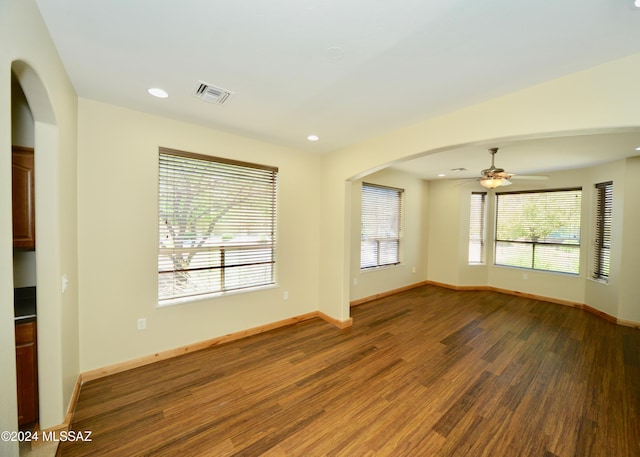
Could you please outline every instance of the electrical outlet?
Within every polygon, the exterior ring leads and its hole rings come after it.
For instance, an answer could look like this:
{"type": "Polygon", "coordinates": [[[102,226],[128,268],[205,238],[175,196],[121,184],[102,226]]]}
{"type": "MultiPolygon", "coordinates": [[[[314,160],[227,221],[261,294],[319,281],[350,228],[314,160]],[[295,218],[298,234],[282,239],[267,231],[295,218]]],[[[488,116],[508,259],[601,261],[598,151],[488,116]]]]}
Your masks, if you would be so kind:
{"type": "Polygon", "coordinates": [[[523,280],[527,280],[528,279],[528,275],[527,273],[523,273],[523,280]]]}
{"type": "Polygon", "coordinates": [[[288,300],[289,296],[289,295],[288,291],[285,291],[283,295],[283,299],[286,300],[288,300]]]}
{"type": "Polygon", "coordinates": [[[356,277],[357,278],[353,278],[353,285],[356,286],[357,286],[358,282],[358,278],[356,277]]]}
{"type": "Polygon", "coordinates": [[[146,329],[146,318],[139,318],[137,321],[137,328],[138,330],[142,330],[146,329]]]}

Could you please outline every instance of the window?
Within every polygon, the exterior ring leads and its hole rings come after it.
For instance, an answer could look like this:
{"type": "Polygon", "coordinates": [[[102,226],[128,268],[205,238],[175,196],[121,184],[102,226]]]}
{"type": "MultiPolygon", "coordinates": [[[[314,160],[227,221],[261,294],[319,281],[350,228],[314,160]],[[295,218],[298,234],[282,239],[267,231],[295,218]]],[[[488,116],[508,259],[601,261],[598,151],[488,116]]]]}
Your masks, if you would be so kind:
{"type": "Polygon", "coordinates": [[[596,193],[596,222],[595,245],[595,252],[593,270],[593,278],[600,280],[607,281],[609,276],[610,264],[611,237],[612,225],[612,213],[613,183],[610,181],[595,185],[596,193]]]}
{"type": "Polygon", "coordinates": [[[401,232],[401,221],[402,199],[403,190],[399,189],[363,183],[362,188],[361,229],[361,256],[360,263],[361,269],[371,268],[388,265],[395,265],[400,263],[399,244],[401,232]]]}
{"type": "Polygon", "coordinates": [[[580,252],[581,189],[576,189],[512,193],[497,193],[496,205],[495,264],[540,270],[579,274],[580,252]]]}
{"type": "Polygon", "coordinates": [[[159,301],[168,300],[267,285],[274,283],[277,168],[270,167],[176,151],[161,148],[159,156],[159,301]]]}
{"type": "Polygon", "coordinates": [[[486,211],[485,207],[486,203],[486,192],[474,192],[471,194],[470,209],[469,239],[468,263],[472,264],[481,264],[485,263],[485,239],[486,211]]]}

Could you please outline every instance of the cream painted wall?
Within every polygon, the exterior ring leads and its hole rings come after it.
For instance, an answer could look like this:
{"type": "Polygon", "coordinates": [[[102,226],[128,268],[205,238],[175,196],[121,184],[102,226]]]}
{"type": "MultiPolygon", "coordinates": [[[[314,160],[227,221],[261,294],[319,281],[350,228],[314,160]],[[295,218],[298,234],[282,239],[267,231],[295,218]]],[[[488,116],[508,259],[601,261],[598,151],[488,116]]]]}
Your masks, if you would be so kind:
{"type": "Polygon", "coordinates": [[[427,251],[428,267],[428,280],[448,284],[459,284],[459,260],[462,253],[459,242],[461,229],[461,183],[453,180],[429,181],[428,226],[428,236],[429,242],[427,251]]]}
{"type": "Polygon", "coordinates": [[[422,215],[427,207],[426,194],[427,182],[408,174],[390,169],[387,169],[367,176],[352,183],[351,198],[351,257],[350,275],[351,279],[350,300],[355,300],[420,282],[426,279],[426,268],[425,257],[422,250],[427,235],[425,221],[422,215]],[[403,206],[401,252],[401,265],[361,271],[360,266],[361,191],[363,182],[382,185],[404,189],[403,198],[403,206]]]}
{"type": "Polygon", "coordinates": [[[29,107],[23,91],[19,83],[12,73],[11,80],[11,108],[12,144],[27,147],[34,147],[34,123],[33,116],[29,107]]]}
{"type": "MultiPolygon", "coordinates": [[[[0,263],[0,349],[0,364],[3,368],[3,375],[0,379],[0,429],[15,430],[17,425],[15,378],[15,349],[13,323],[13,288],[12,265],[10,165],[12,121],[11,112],[11,71],[15,73],[24,91],[33,115],[33,135],[36,152],[36,183],[37,255],[39,368],[40,386],[40,426],[47,427],[60,424],[64,418],[78,373],[77,280],[76,229],[76,139],[77,111],[76,96],[33,0],[4,0],[0,7],[0,138],[0,180],[3,190],[0,194],[0,263]],[[63,271],[69,276],[69,287],[63,294],[60,287],[60,276],[63,271]]],[[[0,455],[18,455],[18,443],[0,442],[0,455]]]]}
{"type": "Polygon", "coordinates": [[[344,322],[350,318],[349,299],[350,292],[351,242],[352,231],[351,226],[351,197],[352,185],[350,180],[344,178],[340,169],[335,167],[323,157],[321,165],[321,187],[322,191],[320,207],[321,212],[320,225],[320,243],[321,249],[319,257],[320,269],[319,310],[327,315],[344,322]]]}
{"type": "Polygon", "coordinates": [[[79,105],[79,230],[81,370],[85,371],[205,340],[318,310],[319,202],[319,156],[283,148],[225,133],[80,98],[79,105]],[[158,150],[159,146],[278,167],[277,287],[253,292],[231,294],[221,297],[162,308],[157,307],[157,247],[158,150]],[[147,329],[141,332],[136,329],[137,318],[147,318],[147,329]],[[283,299],[286,290],[289,298],[283,299]]]}
{"type": "Polygon", "coordinates": [[[640,242],[638,238],[640,231],[640,178],[640,157],[635,157],[625,160],[624,195],[624,213],[622,227],[622,249],[620,267],[620,296],[618,318],[640,324],[640,282],[637,277],[640,270],[640,242]]]}

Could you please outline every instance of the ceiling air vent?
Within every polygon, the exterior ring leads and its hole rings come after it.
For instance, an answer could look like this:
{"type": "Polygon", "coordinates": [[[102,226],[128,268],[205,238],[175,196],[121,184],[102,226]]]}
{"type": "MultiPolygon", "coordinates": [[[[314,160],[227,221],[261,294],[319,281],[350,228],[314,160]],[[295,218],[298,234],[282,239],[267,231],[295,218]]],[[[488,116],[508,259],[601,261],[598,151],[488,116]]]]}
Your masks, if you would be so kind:
{"type": "Polygon", "coordinates": [[[220,88],[204,82],[200,81],[199,85],[193,95],[201,99],[210,103],[219,104],[223,104],[230,99],[234,93],[230,91],[220,88]]]}

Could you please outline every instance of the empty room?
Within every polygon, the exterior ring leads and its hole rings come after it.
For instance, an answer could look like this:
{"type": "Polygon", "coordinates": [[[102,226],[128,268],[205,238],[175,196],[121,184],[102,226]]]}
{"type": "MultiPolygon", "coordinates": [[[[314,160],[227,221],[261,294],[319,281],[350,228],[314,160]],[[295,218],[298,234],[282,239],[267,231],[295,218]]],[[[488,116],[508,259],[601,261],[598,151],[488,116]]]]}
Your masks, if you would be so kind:
{"type": "Polygon", "coordinates": [[[471,3],[451,0],[397,1],[295,2],[0,0],[0,271],[0,456],[317,456],[640,456],[640,240],[640,5],[632,0],[519,4],[502,0],[471,3]]]}

